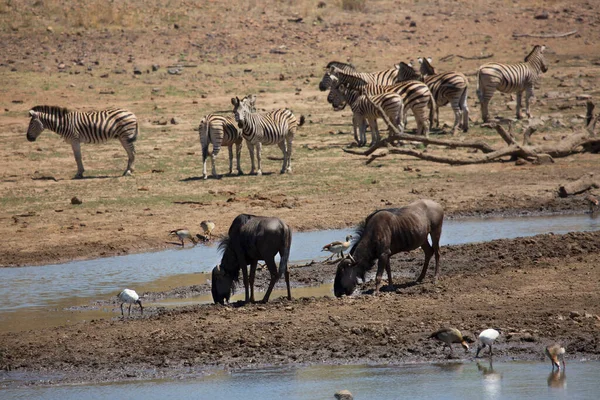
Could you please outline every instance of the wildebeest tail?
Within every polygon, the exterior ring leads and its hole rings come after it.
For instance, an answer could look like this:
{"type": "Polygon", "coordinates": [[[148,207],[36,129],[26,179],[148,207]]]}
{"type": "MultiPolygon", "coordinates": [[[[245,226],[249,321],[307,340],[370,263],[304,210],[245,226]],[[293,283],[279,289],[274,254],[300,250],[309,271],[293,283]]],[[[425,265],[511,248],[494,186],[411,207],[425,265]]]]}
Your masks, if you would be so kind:
{"type": "Polygon", "coordinates": [[[283,277],[287,270],[290,252],[291,247],[292,237],[291,229],[285,224],[285,239],[283,251],[280,255],[279,276],[280,278],[283,277]]]}

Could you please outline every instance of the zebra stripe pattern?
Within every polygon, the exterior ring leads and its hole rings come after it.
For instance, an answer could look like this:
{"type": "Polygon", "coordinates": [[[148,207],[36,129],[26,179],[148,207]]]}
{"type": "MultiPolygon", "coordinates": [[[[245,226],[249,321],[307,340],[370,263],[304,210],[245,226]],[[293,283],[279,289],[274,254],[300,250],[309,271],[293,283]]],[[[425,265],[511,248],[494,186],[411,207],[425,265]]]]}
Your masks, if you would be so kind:
{"type": "Polygon", "coordinates": [[[354,137],[359,146],[364,146],[366,143],[366,126],[367,120],[371,129],[372,139],[370,146],[378,142],[380,138],[377,122],[377,118],[382,118],[380,111],[375,105],[379,105],[393,124],[403,133],[403,113],[404,109],[402,97],[396,93],[385,93],[373,96],[370,102],[367,96],[360,93],[356,90],[349,90],[343,85],[339,85],[331,88],[328,97],[328,102],[332,104],[334,110],[339,111],[349,104],[353,112],[353,121],[354,137]]]}
{"type": "MultiPolygon", "coordinates": [[[[436,74],[434,68],[430,65],[431,59],[419,58],[420,68],[420,74],[415,71],[412,65],[402,62],[397,65],[398,71],[398,78],[400,81],[417,79],[425,82],[431,91],[436,102],[436,124],[439,128],[439,107],[450,104],[455,116],[452,132],[454,136],[459,125],[465,133],[468,131],[469,111],[467,103],[468,87],[468,81],[464,74],[456,72],[449,72],[436,74]]],[[[434,116],[433,110],[430,111],[430,123],[433,124],[434,116]]]]}
{"type": "Polygon", "coordinates": [[[102,143],[114,138],[119,140],[128,154],[128,162],[127,167],[123,175],[131,175],[134,169],[135,155],[134,143],[137,139],[139,130],[138,121],[134,114],[124,109],[114,108],[93,112],[85,112],[71,111],[65,108],[50,106],[37,106],[29,111],[31,118],[27,133],[27,139],[31,142],[35,141],[45,128],[58,134],[67,142],[71,144],[78,169],[75,178],[82,178],[84,171],[81,155],[80,143],[102,143]]]}
{"type": "Polygon", "coordinates": [[[215,165],[215,160],[219,153],[221,146],[227,146],[229,153],[229,175],[233,175],[233,147],[235,144],[236,150],[236,154],[237,170],[239,175],[244,175],[240,165],[240,160],[243,138],[241,133],[233,117],[213,114],[207,114],[201,121],[199,127],[200,142],[202,149],[203,171],[203,178],[207,179],[207,173],[206,169],[207,159],[210,155],[212,167],[212,174],[214,178],[218,177],[215,165]],[[208,152],[209,144],[212,144],[212,152],[208,152]]]}
{"type": "Polygon", "coordinates": [[[332,85],[332,69],[336,69],[342,72],[350,73],[354,73],[368,84],[374,84],[383,86],[392,85],[398,81],[396,77],[398,72],[395,68],[393,69],[385,70],[372,73],[362,73],[357,71],[353,65],[334,61],[331,61],[326,67],[326,71],[319,85],[320,91],[325,91],[330,89],[332,85]]]}
{"type": "Polygon", "coordinates": [[[299,123],[291,111],[287,109],[280,109],[265,113],[258,113],[252,110],[250,103],[250,99],[246,98],[242,100],[236,97],[231,99],[234,109],[235,120],[242,129],[242,133],[243,137],[246,141],[250,154],[251,160],[251,174],[262,175],[261,162],[261,149],[263,144],[268,145],[277,144],[283,152],[283,162],[281,173],[290,172],[292,171],[291,163],[293,138],[297,127],[304,125],[304,116],[301,116],[299,123]],[[254,155],[254,150],[255,146],[257,150],[257,163],[258,169],[255,168],[254,155]]]}
{"type": "Polygon", "coordinates": [[[406,122],[407,110],[411,110],[415,118],[417,125],[417,134],[428,136],[429,132],[429,125],[427,117],[427,106],[431,110],[435,105],[435,101],[427,85],[422,82],[414,80],[397,83],[393,85],[384,86],[369,84],[358,74],[349,72],[344,72],[336,68],[332,68],[332,73],[337,79],[338,84],[342,84],[349,89],[359,90],[370,96],[393,92],[398,94],[403,98],[404,114],[405,118],[404,127],[406,127],[406,122]]]}
{"type": "Polygon", "coordinates": [[[505,93],[517,92],[516,118],[521,119],[521,103],[523,90],[526,92],[526,113],[527,117],[531,118],[529,103],[531,98],[534,94],[533,87],[540,78],[543,73],[547,72],[548,67],[544,57],[545,46],[536,45],[522,63],[512,64],[489,63],[480,67],[478,71],[478,87],[477,92],[481,105],[482,118],[483,122],[488,122],[489,118],[489,103],[496,90],[505,93]]]}

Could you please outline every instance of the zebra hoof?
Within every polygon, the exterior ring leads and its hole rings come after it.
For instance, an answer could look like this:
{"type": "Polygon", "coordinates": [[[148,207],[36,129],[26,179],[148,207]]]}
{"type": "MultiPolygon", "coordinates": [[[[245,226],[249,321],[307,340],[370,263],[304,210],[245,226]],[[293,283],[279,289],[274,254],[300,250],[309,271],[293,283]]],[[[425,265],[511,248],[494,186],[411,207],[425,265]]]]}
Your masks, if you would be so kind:
{"type": "Polygon", "coordinates": [[[208,175],[203,175],[203,179],[206,180],[208,179],[208,175]]]}
{"type": "Polygon", "coordinates": [[[262,176],[262,171],[260,170],[258,171],[257,171],[256,175],[258,176],[262,176]]]}
{"type": "Polygon", "coordinates": [[[73,179],[83,179],[83,174],[76,174],[73,179]]]}
{"type": "Polygon", "coordinates": [[[124,172],[123,176],[130,176],[132,175],[132,171],[130,170],[128,170],[124,172]]]}
{"type": "Polygon", "coordinates": [[[238,173],[239,176],[243,176],[244,174],[245,173],[241,170],[239,170],[238,173]]]}

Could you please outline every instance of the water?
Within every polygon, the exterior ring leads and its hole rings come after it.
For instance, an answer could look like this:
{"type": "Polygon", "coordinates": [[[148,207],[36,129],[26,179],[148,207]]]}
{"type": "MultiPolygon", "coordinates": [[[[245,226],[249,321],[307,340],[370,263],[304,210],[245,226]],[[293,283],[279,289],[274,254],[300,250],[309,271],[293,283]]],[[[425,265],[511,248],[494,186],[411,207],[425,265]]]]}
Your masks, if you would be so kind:
{"type": "MultiPolygon", "coordinates": [[[[138,292],[149,291],[161,291],[176,287],[205,283],[209,277],[206,273],[221,260],[216,245],[195,247],[74,262],[52,265],[0,269],[0,330],[20,330],[38,327],[46,321],[48,327],[93,318],[114,315],[113,310],[102,310],[83,314],[76,311],[67,311],[70,307],[88,304],[96,299],[114,296],[125,287],[135,288],[138,292]]],[[[586,215],[563,215],[559,216],[449,220],[445,222],[441,241],[442,245],[449,245],[487,241],[495,239],[520,237],[552,232],[559,234],[574,231],[590,231],[600,229],[600,219],[593,219],[586,215]]],[[[343,239],[353,229],[342,229],[310,232],[296,232],[293,236],[291,255],[291,264],[326,258],[330,254],[321,252],[321,246],[332,241],[343,239]]]]}
{"type": "Polygon", "coordinates": [[[317,366],[298,368],[291,367],[245,371],[231,373],[221,372],[188,380],[170,381],[148,381],[111,384],[43,387],[27,387],[16,389],[5,389],[1,391],[3,400],[22,399],[58,399],[62,400],[81,399],[131,398],[158,399],[170,398],[223,399],[300,400],[331,399],[336,391],[347,388],[357,399],[394,399],[403,398],[416,400],[423,399],[526,399],[597,399],[600,392],[600,362],[569,362],[565,373],[550,373],[550,363],[532,362],[514,362],[494,363],[493,367],[485,360],[477,363],[413,364],[394,366],[317,366]]]}

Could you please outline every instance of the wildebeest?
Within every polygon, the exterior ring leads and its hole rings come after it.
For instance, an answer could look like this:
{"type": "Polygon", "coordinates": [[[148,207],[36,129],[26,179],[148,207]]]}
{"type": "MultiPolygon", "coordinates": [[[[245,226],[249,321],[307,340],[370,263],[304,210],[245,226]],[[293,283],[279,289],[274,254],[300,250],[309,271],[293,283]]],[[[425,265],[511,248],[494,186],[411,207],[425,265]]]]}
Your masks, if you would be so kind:
{"type": "Polygon", "coordinates": [[[436,267],[435,269],[434,282],[437,278],[439,273],[439,242],[442,230],[443,212],[442,206],[431,200],[422,199],[414,202],[404,207],[378,210],[369,215],[357,230],[358,240],[352,248],[349,256],[341,261],[338,265],[334,282],[334,292],[337,297],[352,294],[359,278],[365,281],[366,272],[372,268],[374,261],[378,261],[375,292],[379,290],[384,269],[387,270],[389,285],[393,288],[391,269],[389,260],[391,256],[402,251],[409,251],[421,247],[425,254],[425,261],[420,275],[416,282],[422,281],[426,274],[431,257],[435,254],[436,267]],[[427,235],[431,235],[432,245],[427,240],[427,235]]]}
{"type": "Polygon", "coordinates": [[[240,270],[242,271],[245,291],[245,301],[254,302],[254,282],[257,265],[259,260],[264,260],[269,270],[271,277],[269,287],[262,301],[267,302],[275,284],[281,276],[285,276],[288,298],[291,299],[288,265],[292,237],[291,230],[280,218],[240,214],[233,221],[226,238],[221,241],[219,248],[223,253],[220,266],[213,270],[212,281],[212,293],[214,302],[223,304],[225,299],[229,300],[230,294],[234,291],[236,282],[238,282],[240,270]],[[274,257],[278,252],[281,258],[278,270],[274,257]],[[247,265],[250,265],[250,273],[248,278],[247,265]]]}

